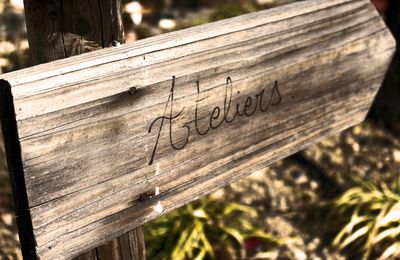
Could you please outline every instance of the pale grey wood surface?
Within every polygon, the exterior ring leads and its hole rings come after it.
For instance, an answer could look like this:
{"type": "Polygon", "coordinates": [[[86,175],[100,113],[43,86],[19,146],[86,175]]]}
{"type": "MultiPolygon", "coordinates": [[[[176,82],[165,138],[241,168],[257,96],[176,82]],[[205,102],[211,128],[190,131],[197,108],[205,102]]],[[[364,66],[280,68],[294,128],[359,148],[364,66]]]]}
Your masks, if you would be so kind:
{"type": "Polygon", "coordinates": [[[380,85],[395,48],[395,42],[381,19],[368,0],[311,0],[159,36],[123,46],[81,55],[1,76],[11,83],[22,154],[22,160],[37,253],[42,259],[67,259],[107,241],[273,162],[300,150],[324,137],[338,132],[363,120],[380,85]],[[160,191],[155,197],[145,201],[139,200],[141,193],[160,191]],[[158,136],[162,120],[157,118],[170,115],[172,109],[172,123],[166,118],[158,136]],[[241,114],[252,114],[234,117],[237,103],[241,114]],[[228,113],[227,106],[232,90],[232,103],[228,113]],[[137,88],[134,96],[128,93],[132,87],[137,88]],[[202,135],[209,127],[210,121],[214,128],[202,135]],[[173,103],[170,102],[173,82],[173,103]],[[196,81],[200,82],[199,94],[196,81]]]}

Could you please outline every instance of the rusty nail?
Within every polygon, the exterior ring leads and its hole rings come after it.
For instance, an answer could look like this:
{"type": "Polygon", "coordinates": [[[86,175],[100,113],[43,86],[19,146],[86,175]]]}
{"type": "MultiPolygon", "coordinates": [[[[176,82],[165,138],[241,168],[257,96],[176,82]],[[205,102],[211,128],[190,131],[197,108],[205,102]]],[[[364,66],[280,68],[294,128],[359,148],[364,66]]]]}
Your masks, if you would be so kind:
{"type": "Polygon", "coordinates": [[[155,196],[155,192],[153,191],[154,192],[149,192],[143,193],[139,196],[139,200],[142,202],[143,202],[147,201],[151,199],[155,196]]]}
{"type": "Polygon", "coordinates": [[[137,87],[131,87],[129,90],[129,94],[132,95],[136,94],[137,89],[135,88],[137,87]]]}

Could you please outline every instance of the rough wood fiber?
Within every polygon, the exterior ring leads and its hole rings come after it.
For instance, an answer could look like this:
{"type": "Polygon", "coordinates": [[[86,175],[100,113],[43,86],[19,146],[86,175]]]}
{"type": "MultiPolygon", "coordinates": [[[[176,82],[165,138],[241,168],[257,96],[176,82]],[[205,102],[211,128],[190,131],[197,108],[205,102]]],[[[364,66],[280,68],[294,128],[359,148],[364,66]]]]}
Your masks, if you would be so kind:
{"type": "Polygon", "coordinates": [[[23,171],[18,172],[24,176],[37,256],[44,259],[67,259],[114,238],[159,216],[297,151],[326,136],[340,131],[363,120],[382,81],[395,47],[395,42],[381,19],[368,0],[311,0],[163,35],[116,48],[86,54],[2,76],[11,84],[22,156],[23,171]],[[157,195],[148,199],[142,193],[153,193],[156,189],[157,195]]]}
{"type": "Polygon", "coordinates": [[[145,246],[143,231],[143,227],[141,226],[107,243],[76,258],[76,260],[111,260],[109,259],[118,260],[142,260],[146,259],[145,254],[145,246]]]}
{"type": "MultiPolygon", "coordinates": [[[[25,7],[27,22],[27,29],[29,37],[30,49],[34,63],[39,64],[85,53],[98,49],[117,45],[124,42],[124,32],[122,24],[121,4],[121,0],[91,0],[79,1],[75,0],[61,1],[39,1],[25,0],[25,7]]],[[[122,244],[118,243],[118,239],[128,238],[130,234],[124,234],[121,238],[108,242],[108,244],[95,249],[91,252],[87,252],[81,257],[96,256],[96,260],[120,260],[122,255],[124,260],[133,259],[129,255],[142,254],[144,245],[138,247],[139,251],[135,252],[135,248],[128,247],[122,244]],[[103,252],[113,249],[111,252],[120,251],[127,254],[116,254],[108,255],[103,252]],[[110,248],[110,244],[115,246],[110,248]]],[[[137,237],[138,230],[133,230],[132,236],[137,237]]],[[[145,240],[137,240],[139,244],[145,240]]]]}
{"type": "Polygon", "coordinates": [[[32,59],[34,64],[39,64],[64,58],[123,43],[124,38],[123,34],[121,14],[121,4],[120,0],[24,0],[26,21],[32,59]]]}

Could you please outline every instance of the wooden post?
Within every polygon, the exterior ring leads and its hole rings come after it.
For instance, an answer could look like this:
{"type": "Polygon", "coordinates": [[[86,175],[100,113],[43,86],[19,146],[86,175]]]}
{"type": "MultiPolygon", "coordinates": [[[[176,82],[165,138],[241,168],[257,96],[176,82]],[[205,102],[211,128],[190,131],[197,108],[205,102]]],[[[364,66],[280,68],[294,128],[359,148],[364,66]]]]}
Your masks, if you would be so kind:
{"type": "Polygon", "coordinates": [[[121,12],[121,0],[88,0],[84,1],[78,0],[24,0],[28,37],[30,47],[32,55],[32,61],[36,64],[48,62],[91,51],[124,43],[124,36],[121,12]]]}
{"type": "MultiPolygon", "coordinates": [[[[99,49],[118,45],[124,43],[124,34],[122,22],[121,7],[121,0],[46,0],[24,0],[27,29],[29,42],[33,64],[40,64],[77,55],[99,49]]],[[[126,260],[130,259],[137,260],[145,259],[145,248],[143,232],[143,228],[140,227],[108,243],[82,255],[76,259],[119,260],[126,260]]]]}

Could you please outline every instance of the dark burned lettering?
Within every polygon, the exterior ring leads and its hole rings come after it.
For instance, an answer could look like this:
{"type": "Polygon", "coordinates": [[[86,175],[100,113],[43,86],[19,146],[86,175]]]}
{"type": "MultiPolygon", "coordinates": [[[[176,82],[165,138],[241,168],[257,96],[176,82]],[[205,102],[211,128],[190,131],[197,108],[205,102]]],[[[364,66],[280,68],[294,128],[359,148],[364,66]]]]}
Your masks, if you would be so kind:
{"type": "MultiPolygon", "coordinates": [[[[200,81],[196,81],[197,91],[197,96],[194,114],[194,120],[181,126],[179,131],[179,136],[184,136],[183,140],[176,141],[173,135],[177,135],[176,131],[173,131],[173,126],[182,115],[186,107],[184,107],[177,113],[173,108],[174,102],[175,80],[175,75],[172,80],[172,84],[168,98],[165,107],[163,115],[156,118],[150,125],[148,132],[151,133],[158,122],[157,134],[149,163],[150,166],[154,161],[161,133],[167,123],[169,126],[169,142],[171,147],[176,150],[183,150],[189,142],[189,138],[192,132],[191,122],[194,122],[194,129],[196,134],[202,136],[207,135],[211,130],[215,130],[224,125],[234,122],[236,118],[244,116],[249,117],[253,116],[258,110],[262,113],[266,112],[272,107],[280,104],[282,100],[282,96],[279,89],[278,81],[274,82],[272,89],[268,95],[268,88],[264,88],[258,93],[253,96],[246,96],[244,103],[237,103],[232,106],[233,90],[233,82],[229,76],[226,80],[224,102],[223,107],[216,106],[210,110],[209,118],[199,118],[200,104],[202,100],[200,97],[200,81]],[[203,119],[207,125],[203,129],[199,126],[205,124],[200,124],[203,119]]],[[[241,93],[237,92],[238,96],[241,93]]]]}

